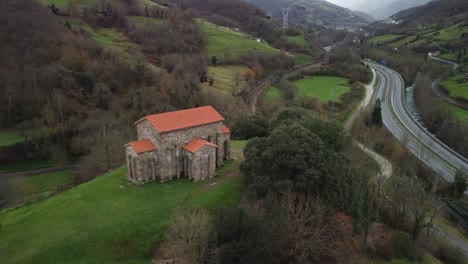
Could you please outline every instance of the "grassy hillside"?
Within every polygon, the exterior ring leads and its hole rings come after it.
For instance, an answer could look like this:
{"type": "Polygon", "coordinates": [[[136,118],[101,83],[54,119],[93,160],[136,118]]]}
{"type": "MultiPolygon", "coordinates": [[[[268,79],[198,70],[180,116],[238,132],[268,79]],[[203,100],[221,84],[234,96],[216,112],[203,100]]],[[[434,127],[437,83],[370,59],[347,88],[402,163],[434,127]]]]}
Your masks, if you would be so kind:
{"type": "Polygon", "coordinates": [[[400,21],[396,24],[378,23],[374,25],[378,36],[370,39],[370,43],[377,44],[384,44],[391,48],[408,49],[421,53],[426,53],[430,51],[437,50],[443,53],[441,57],[449,60],[456,61],[460,60],[458,53],[466,49],[468,44],[468,6],[465,1],[453,0],[434,0],[425,5],[402,11],[391,17],[395,21],[400,21]]]}
{"type": "Polygon", "coordinates": [[[137,27],[143,27],[146,25],[159,25],[163,24],[167,22],[167,20],[154,18],[153,17],[137,16],[128,16],[128,21],[137,27]]]}
{"type": "Polygon", "coordinates": [[[213,55],[220,59],[234,59],[251,50],[271,53],[279,51],[272,47],[262,40],[259,44],[255,38],[240,31],[216,25],[205,20],[200,19],[196,20],[207,38],[207,44],[204,51],[210,59],[213,55]]]}
{"type": "MultiPolygon", "coordinates": [[[[151,253],[163,236],[165,227],[170,224],[175,209],[181,206],[212,208],[236,204],[240,198],[241,179],[238,175],[238,165],[241,159],[225,163],[217,172],[220,176],[210,180],[194,183],[184,179],[173,181],[165,184],[153,183],[139,187],[130,184],[125,180],[126,168],[121,168],[56,196],[36,204],[0,213],[0,263],[150,263],[151,253]]],[[[233,154],[238,157],[246,142],[233,142],[233,154]]]]}
{"type": "Polygon", "coordinates": [[[246,82],[243,76],[244,73],[247,68],[245,66],[229,65],[225,65],[221,66],[212,67],[212,66],[208,67],[208,72],[209,78],[213,78],[214,82],[212,86],[213,87],[228,94],[232,94],[234,90],[235,92],[241,89],[246,82]],[[238,84],[236,86],[236,79],[238,84]]]}
{"type": "Polygon", "coordinates": [[[401,36],[402,35],[398,35],[388,34],[386,35],[382,35],[376,36],[372,38],[369,39],[369,43],[375,44],[379,44],[388,43],[393,41],[401,36]]]}
{"type": "Polygon", "coordinates": [[[305,36],[303,32],[301,32],[301,34],[297,36],[288,36],[286,37],[288,41],[292,42],[296,44],[300,45],[305,48],[309,48],[309,44],[307,40],[306,41],[305,36]]]}
{"type": "Polygon", "coordinates": [[[20,131],[16,130],[18,129],[10,128],[0,128],[0,147],[2,146],[6,146],[11,145],[24,141],[24,138],[20,135],[20,131]]]}
{"type": "MultiPolygon", "coordinates": [[[[72,1],[68,0],[39,0],[39,2],[48,5],[54,4],[59,8],[66,10],[72,1]]],[[[80,8],[92,6],[94,4],[100,4],[100,2],[99,1],[91,0],[76,0],[75,2],[77,7],[80,8]]],[[[155,6],[164,7],[150,0],[138,0],[138,4],[139,3],[141,7],[147,6],[152,7],[150,6],[155,6]]],[[[109,0],[105,1],[108,2],[112,4],[118,3],[121,1],[117,0],[109,0]]]]}
{"type": "Polygon", "coordinates": [[[445,80],[442,84],[448,90],[451,97],[459,97],[464,98],[468,100],[468,82],[458,83],[457,82],[457,81],[465,76],[464,74],[458,74],[452,76],[445,80]]]}
{"type": "Polygon", "coordinates": [[[459,120],[468,124],[468,111],[458,107],[444,102],[444,103],[450,112],[452,112],[455,118],[456,118],[459,120]]]}

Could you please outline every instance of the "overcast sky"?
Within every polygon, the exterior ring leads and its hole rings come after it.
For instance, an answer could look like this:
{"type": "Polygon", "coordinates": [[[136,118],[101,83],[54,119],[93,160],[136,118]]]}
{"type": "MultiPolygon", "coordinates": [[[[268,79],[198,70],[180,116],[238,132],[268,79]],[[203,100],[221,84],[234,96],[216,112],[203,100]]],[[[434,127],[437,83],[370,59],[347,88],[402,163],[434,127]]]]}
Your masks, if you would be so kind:
{"type": "Polygon", "coordinates": [[[369,0],[327,0],[327,1],[340,6],[348,8],[354,8],[363,4],[369,0]]]}
{"type": "Polygon", "coordinates": [[[377,1],[373,0],[327,0],[327,1],[340,6],[348,8],[354,10],[358,10],[365,11],[370,10],[374,8],[388,4],[392,2],[396,2],[399,0],[381,0],[377,1]]]}

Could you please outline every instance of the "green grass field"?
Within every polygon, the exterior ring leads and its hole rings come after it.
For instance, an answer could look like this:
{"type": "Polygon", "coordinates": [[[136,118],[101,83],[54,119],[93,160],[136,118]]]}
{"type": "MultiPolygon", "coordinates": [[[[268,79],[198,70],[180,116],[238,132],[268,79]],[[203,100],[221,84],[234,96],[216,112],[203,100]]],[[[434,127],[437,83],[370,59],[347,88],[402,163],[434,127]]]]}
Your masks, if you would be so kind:
{"type": "Polygon", "coordinates": [[[20,142],[24,141],[24,138],[21,136],[20,131],[14,128],[0,128],[0,147],[5,146],[13,145],[20,142]]]}
{"type": "Polygon", "coordinates": [[[451,61],[456,61],[457,58],[457,54],[453,53],[443,53],[438,56],[439,58],[451,61]]]}
{"type": "MultiPolygon", "coordinates": [[[[163,184],[151,183],[140,187],[128,184],[125,178],[127,168],[123,167],[63,193],[35,204],[0,213],[0,263],[150,263],[152,253],[162,239],[165,229],[171,222],[175,208],[181,206],[206,208],[210,210],[223,206],[233,206],[239,202],[242,188],[242,179],[237,172],[241,158],[228,162],[216,172],[221,175],[211,180],[195,183],[182,179],[163,184]]],[[[240,153],[246,142],[233,142],[233,153],[240,153]]]]}
{"type": "Polygon", "coordinates": [[[146,25],[160,25],[166,23],[168,20],[159,19],[150,17],[140,16],[128,16],[128,20],[129,22],[134,24],[137,28],[143,27],[146,25]]]}
{"type": "Polygon", "coordinates": [[[468,124],[468,111],[450,104],[446,103],[444,103],[447,107],[453,114],[457,119],[468,124]]]}
{"type": "Polygon", "coordinates": [[[388,34],[386,35],[382,35],[374,37],[370,39],[369,38],[369,43],[376,44],[381,44],[391,42],[400,37],[402,35],[396,35],[388,34]]]}
{"type": "Polygon", "coordinates": [[[72,171],[59,171],[61,172],[56,172],[15,179],[11,179],[10,182],[11,186],[13,186],[21,196],[23,202],[27,202],[28,203],[38,201],[42,199],[46,198],[52,193],[62,186],[68,186],[71,182],[73,178],[74,174],[72,171]]]}
{"type": "Polygon", "coordinates": [[[271,102],[279,100],[282,100],[282,94],[280,89],[276,86],[271,86],[265,94],[263,98],[264,101],[267,102],[271,102]]]}
{"type": "MultiPolygon", "coordinates": [[[[423,44],[430,42],[436,45],[438,45],[450,43],[450,45],[463,46],[461,39],[462,34],[468,33],[468,27],[463,22],[444,28],[438,30],[434,28],[423,30],[418,31],[420,39],[416,40],[416,32],[414,35],[410,35],[400,40],[395,40],[402,35],[392,35],[390,34],[377,36],[369,39],[369,43],[378,44],[385,44],[393,48],[411,48],[423,44]]],[[[445,58],[453,61],[455,59],[452,54],[448,54],[440,56],[445,58]]]]}
{"type": "Polygon", "coordinates": [[[236,31],[225,27],[219,26],[202,19],[198,19],[197,22],[207,38],[207,44],[205,48],[205,52],[208,57],[216,56],[219,60],[228,58],[233,59],[238,57],[241,55],[246,53],[251,50],[272,53],[279,51],[272,47],[262,40],[259,44],[255,39],[240,31],[236,31]],[[229,53],[225,51],[229,49],[229,53]]]}
{"type": "Polygon", "coordinates": [[[104,47],[116,48],[127,49],[132,46],[136,48],[137,44],[131,42],[131,40],[123,33],[114,28],[103,28],[95,29],[77,19],[71,19],[73,28],[77,30],[81,28],[92,38],[104,47]]]}
{"type": "Polygon", "coordinates": [[[221,66],[212,66],[208,67],[208,76],[214,78],[214,84],[211,86],[230,95],[233,91],[237,91],[241,89],[245,85],[245,81],[243,75],[247,68],[243,66],[231,65],[225,65],[221,66]],[[236,75],[238,78],[238,84],[236,87],[236,75]]]}
{"type": "Polygon", "coordinates": [[[445,80],[442,84],[443,85],[450,91],[450,96],[453,97],[462,97],[468,99],[468,82],[461,83],[457,83],[456,81],[462,78],[463,78],[464,74],[458,74],[453,76],[452,76],[445,80]]]}
{"type": "Polygon", "coordinates": [[[326,102],[336,100],[346,93],[350,90],[347,79],[339,77],[327,76],[312,76],[304,79],[300,79],[294,82],[298,86],[297,96],[308,97],[313,97],[317,98],[321,101],[326,102]]]}
{"type": "Polygon", "coordinates": [[[35,161],[30,161],[18,162],[7,164],[0,164],[0,171],[3,172],[7,173],[12,172],[23,171],[39,169],[43,168],[52,167],[56,165],[51,162],[46,160],[39,160],[35,161]]]}
{"type": "Polygon", "coordinates": [[[309,44],[305,37],[304,33],[299,34],[301,35],[295,36],[286,36],[287,40],[296,44],[300,45],[305,48],[309,48],[309,44]]]}

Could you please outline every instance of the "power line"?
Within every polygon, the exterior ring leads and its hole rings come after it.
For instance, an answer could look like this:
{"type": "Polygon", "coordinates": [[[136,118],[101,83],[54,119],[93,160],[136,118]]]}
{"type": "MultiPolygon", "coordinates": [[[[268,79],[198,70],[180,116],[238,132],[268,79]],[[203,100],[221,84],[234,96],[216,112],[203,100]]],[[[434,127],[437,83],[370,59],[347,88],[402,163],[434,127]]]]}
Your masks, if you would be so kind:
{"type": "Polygon", "coordinates": [[[284,29],[288,28],[288,21],[289,11],[289,7],[285,8],[282,9],[283,19],[283,26],[282,24],[283,29],[284,29]]]}

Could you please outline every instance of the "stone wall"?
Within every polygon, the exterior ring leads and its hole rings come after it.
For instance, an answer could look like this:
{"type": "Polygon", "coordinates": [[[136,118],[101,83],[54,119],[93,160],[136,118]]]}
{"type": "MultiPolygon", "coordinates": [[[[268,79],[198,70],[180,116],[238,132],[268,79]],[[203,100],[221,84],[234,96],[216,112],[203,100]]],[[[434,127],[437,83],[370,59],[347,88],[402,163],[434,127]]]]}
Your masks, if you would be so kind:
{"type": "Polygon", "coordinates": [[[159,134],[148,120],[143,120],[137,124],[137,132],[139,140],[146,139],[150,139],[156,147],[156,151],[149,152],[140,154],[136,154],[132,147],[127,147],[128,179],[136,184],[140,184],[156,180],[164,182],[183,177],[187,177],[195,181],[215,176],[215,168],[222,165],[225,159],[230,159],[230,134],[222,134],[222,122],[159,134]],[[201,138],[217,145],[217,149],[206,145],[196,153],[191,153],[185,150],[184,146],[190,142],[193,138],[201,138]]]}
{"type": "Polygon", "coordinates": [[[150,139],[155,146],[158,147],[158,144],[157,144],[160,140],[160,136],[156,129],[153,126],[147,119],[144,120],[136,124],[138,141],[139,140],[148,139],[150,139]]]}
{"type": "Polygon", "coordinates": [[[224,141],[222,135],[222,122],[218,122],[212,124],[196,127],[165,133],[160,135],[160,140],[158,143],[158,148],[160,149],[158,158],[162,161],[159,167],[161,181],[166,181],[178,178],[183,177],[187,174],[183,162],[184,155],[185,153],[183,147],[193,139],[196,138],[202,138],[219,146],[215,151],[215,166],[219,166],[223,164],[223,160],[222,151],[224,151],[224,141]]]}
{"type": "Polygon", "coordinates": [[[187,165],[187,175],[188,179],[195,181],[204,180],[208,178],[211,178],[215,176],[216,164],[216,148],[206,145],[200,149],[195,153],[193,153],[186,151],[187,153],[185,156],[185,162],[187,165]]]}
{"type": "Polygon", "coordinates": [[[127,172],[127,179],[131,181],[136,184],[143,184],[148,182],[157,180],[159,175],[158,176],[157,163],[157,151],[145,152],[146,153],[137,154],[131,146],[126,146],[126,156],[128,169],[127,172]]]}

